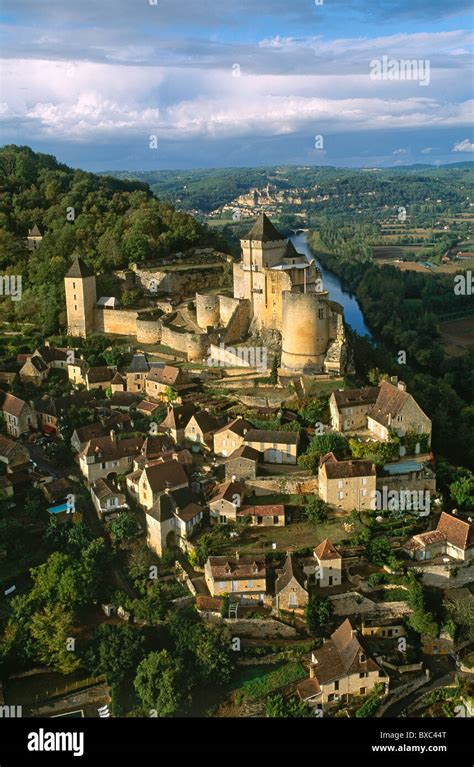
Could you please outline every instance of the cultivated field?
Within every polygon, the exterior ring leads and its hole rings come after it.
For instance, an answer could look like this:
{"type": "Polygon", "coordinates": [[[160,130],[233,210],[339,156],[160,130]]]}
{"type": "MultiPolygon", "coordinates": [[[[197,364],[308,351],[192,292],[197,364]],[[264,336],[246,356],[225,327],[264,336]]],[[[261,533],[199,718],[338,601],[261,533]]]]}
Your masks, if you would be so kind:
{"type": "Polygon", "coordinates": [[[440,324],[440,329],[442,340],[442,345],[445,353],[451,356],[459,356],[465,353],[470,345],[474,345],[474,316],[447,321],[440,324]]]}

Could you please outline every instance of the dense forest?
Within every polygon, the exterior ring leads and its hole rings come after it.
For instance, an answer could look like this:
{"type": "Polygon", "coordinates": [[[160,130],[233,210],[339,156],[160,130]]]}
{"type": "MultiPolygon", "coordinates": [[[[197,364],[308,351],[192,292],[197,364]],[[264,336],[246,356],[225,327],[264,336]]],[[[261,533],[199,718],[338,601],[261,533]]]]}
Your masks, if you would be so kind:
{"type": "Polygon", "coordinates": [[[473,403],[474,383],[474,343],[465,355],[457,357],[446,357],[440,344],[439,318],[455,311],[468,314],[472,306],[472,296],[456,296],[453,291],[453,275],[441,274],[437,275],[399,270],[391,266],[376,267],[361,254],[356,258],[351,251],[328,252],[321,249],[321,232],[312,232],[309,238],[310,245],[320,261],[340,278],[345,287],[356,295],[366,322],[378,342],[376,347],[364,339],[354,338],[356,368],[362,383],[377,383],[377,371],[397,375],[404,380],[420,405],[433,421],[433,446],[436,453],[459,465],[474,468],[474,407],[473,403]],[[406,352],[406,363],[399,364],[400,352],[406,352]]]}
{"type": "Polygon", "coordinates": [[[74,255],[79,255],[98,273],[124,268],[131,263],[157,261],[171,253],[197,246],[211,245],[226,251],[227,243],[188,214],[178,212],[169,204],[156,199],[146,183],[122,180],[72,169],[57,162],[53,156],[33,152],[30,148],[10,145],[0,149],[0,269],[3,275],[22,275],[22,301],[2,300],[0,319],[24,321],[35,317],[44,333],[56,332],[64,318],[63,278],[74,255]],[[26,246],[26,235],[35,223],[45,235],[39,248],[32,253],[26,246]]]}

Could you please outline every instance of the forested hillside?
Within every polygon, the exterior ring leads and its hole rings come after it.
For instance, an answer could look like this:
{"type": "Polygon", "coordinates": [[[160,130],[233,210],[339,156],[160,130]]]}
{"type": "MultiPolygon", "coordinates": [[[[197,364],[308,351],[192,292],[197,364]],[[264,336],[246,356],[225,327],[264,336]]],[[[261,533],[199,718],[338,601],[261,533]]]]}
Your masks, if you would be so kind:
{"type": "Polygon", "coordinates": [[[63,308],[63,277],[74,255],[81,255],[97,274],[126,267],[132,262],[157,261],[173,252],[196,246],[213,245],[225,250],[226,244],[189,215],[177,212],[171,205],[155,199],[147,184],[137,181],[120,180],[72,169],[57,162],[53,156],[34,152],[28,147],[10,145],[0,149],[0,269],[2,274],[22,275],[23,292],[22,301],[2,300],[0,319],[25,320],[35,316],[45,333],[57,331],[63,308]],[[35,223],[45,235],[38,250],[31,252],[26,247],[26,234],[35,223]]]}

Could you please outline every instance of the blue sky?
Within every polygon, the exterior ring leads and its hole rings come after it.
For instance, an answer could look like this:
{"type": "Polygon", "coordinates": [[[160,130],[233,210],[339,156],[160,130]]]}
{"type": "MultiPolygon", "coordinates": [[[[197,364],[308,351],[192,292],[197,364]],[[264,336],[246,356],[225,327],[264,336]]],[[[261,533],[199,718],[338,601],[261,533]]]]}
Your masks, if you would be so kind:
{"type": "Polygon", "coordinates": [[[269,165],[290,163],[359,166],[395,166],[418,162],[445,163],[472,159],[472,17],[468,0],[159,0],[29,0],[2,0],[0,43],[3,76],[0,98],[1,143],[27,144],[38,150],[55,154],[62,162],[92,170],[146,169],[269,165]],[[375,77],[375,70],[385,60],[386,68],[375,77]]]}

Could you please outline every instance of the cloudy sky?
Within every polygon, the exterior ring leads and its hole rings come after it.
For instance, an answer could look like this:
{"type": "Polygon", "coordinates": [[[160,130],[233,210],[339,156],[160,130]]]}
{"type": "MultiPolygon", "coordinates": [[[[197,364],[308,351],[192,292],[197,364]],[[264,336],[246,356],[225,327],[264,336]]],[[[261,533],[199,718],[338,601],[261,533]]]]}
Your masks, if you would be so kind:
{"type": "Polygon", "coordinates": [[[3,59],[0,110],[2,143],[28,144],[36,150],[54,153],[61,161],[90,170],[144,169],[243,166],[296,163],[356,166],[389,166],[425,162],[453,162],[473,159],[471,50],[472,32],[471,0],[2,0],[0,15],[0,48],[3,59]]]}

